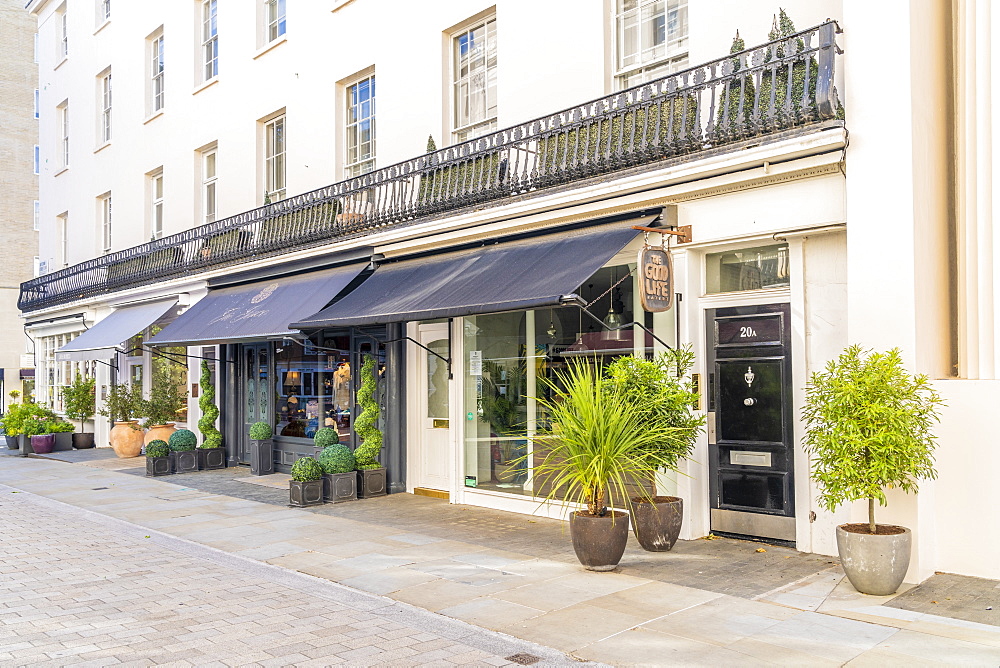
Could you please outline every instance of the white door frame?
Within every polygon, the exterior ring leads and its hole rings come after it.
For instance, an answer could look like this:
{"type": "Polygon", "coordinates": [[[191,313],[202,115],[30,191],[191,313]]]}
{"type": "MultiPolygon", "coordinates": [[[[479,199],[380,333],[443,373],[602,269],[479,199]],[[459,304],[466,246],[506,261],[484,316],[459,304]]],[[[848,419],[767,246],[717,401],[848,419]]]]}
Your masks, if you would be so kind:
{"type": "MultiPolygon", "coordinates": [[[[407,491],[412,492],[415,487],[427,487],[453,493],[456,465],[455,458],[454,435],[457,427],[455,421],[456,408],[455,383],[450,380],[448,388],[449,410],[448,419],[450,424],[445,437],[447,452],[447,461],[442,463],[443,479],[429,484],[424,466],[424,435],[427,428],[426,405],[426,360],[429,353],[412,341],[408,341],[406,393],[410,398],[407,402],[407,436],[406,440],[407,454],[407,491]]],[[[426,323],[412,322],[407,324],[407,336],[422,343],[426,340],[451,339],[448,322],[438,322],[426,323]]]]}

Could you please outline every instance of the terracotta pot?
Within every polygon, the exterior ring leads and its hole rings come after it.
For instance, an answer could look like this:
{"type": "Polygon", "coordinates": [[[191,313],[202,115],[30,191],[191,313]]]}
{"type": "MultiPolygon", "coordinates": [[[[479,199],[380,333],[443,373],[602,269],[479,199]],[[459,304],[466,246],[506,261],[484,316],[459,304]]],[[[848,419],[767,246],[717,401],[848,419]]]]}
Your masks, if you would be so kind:
{"type": "Polygon", "coordinates": [[[143,430],[137,427],[137,423],[133,421],[116,422],[110,433],[110,444],[119,458],[129,458],[138,456],[141,453],[143,445],[143,430]]]}
{"type": "Polygon", "coordinates": [[[628,537],[629,514],[621,511],[612,511],[603,517],[587,515],[585,511],[576,511],[570,515],[570,531],[573,547],[580,562],[586,569],[596,571],[610,571],[616,568],[624,552],[628,537]]]}
{"type": "Polygon", "coordinates": [[[30,437],[32,450],[37,454],[48,454],[52,452],[55,446],[55,434],[45,434],[43,435],[34,435],[30,437]]]}
{"type": "Polygon", "coordinates": [[[679,497],[665,496],[655,496],[651,502],[638,498],[632,498],[632,524],[633,532],[643,549],[656,552],[670,550],[678,538],[682,523],[683,511],[683,501],[679,497]]]}
{"type": "Polygon", "coordinates": [[[143,441],[143,445],[148,445],[151,441],[159,439],[165,442],[169,442],[170,435],[177,431],[173,423],[167,423],[162,425],[154,425],[147,430],[143,441]]]}

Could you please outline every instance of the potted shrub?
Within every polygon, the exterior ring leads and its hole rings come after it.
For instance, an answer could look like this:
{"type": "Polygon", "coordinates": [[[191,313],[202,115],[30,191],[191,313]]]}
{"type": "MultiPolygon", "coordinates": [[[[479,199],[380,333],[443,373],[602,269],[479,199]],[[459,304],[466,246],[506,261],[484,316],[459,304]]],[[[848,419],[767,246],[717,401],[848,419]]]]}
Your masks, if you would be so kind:
{"type": "Polygon", "coordinates": [[[55,418],[46,421],[45,427],[46,433],[54,435],[54,451],[70,451],[73,449],[72,440],[75,430],[73,424],[64,420],[55,418]]]}
{"type": "Polygon", "coordinates": [[[24,435],[30,439],[30,448],[33,453],[40,454],[48,454],[54,451],[55,443],[55,434],[48,432],[49,419],[33,417],[26,420],[24,424],[24,435]]]}
{"type": "Polygon", "coordinates": [[[314,442],[314,458],[318,459],[323,450],[331,445],[340,443],[340,435],[335,429],[328,427],[321,427],[315,434],[313,438],[314,442]]]}
{"type": "Polygon", "coordinates": [[[70,420],[79,422],[80,430],[72,435],[72,447],[79,449],[94,448],[94,432],[85,432],[86,421],[92,419],[95,413],[95,379],[91,377],[85,377],[77,373],[72,384],[62,389],[62,396],[64,404],[66,417],[70,420]]]}
{"type": "Polygon", "coordinates": [[[317,461],[310,457],[301,457],[292,464],[290,486],[290,506],[301,507],[323,504],[323,469],[317,461]]]}
{"type": "Polygon", "coordinates": [[[110,444],[118,457],[124,458],[136,457],[141,453],[143,445],[143,432],[134,417],[139,411],[139,403],[141,399],[138,392],[133,389],[131,385],[127,383],[113,386],[107,396],[104,407],[98,412],[102,415],[109,418],[114,424],[109,435],[110,444]]]}
{"type": "Polygon", "coordinates": [[[26,455],[32,453],[31,436],[45,434],[44,421],[57,419],[55,413],[47,408],[29,400],[23,403],[11,404],[4,418],[5,432],[9,438],[15,438],[21,454],[26,455]]]}
{"type": "Polygon", "coordinates": [[[19,401],[20,391],[13,390],[8,393],[11,400],[7,408],[7,411],[3,419],[3,432],[8,449],[18,449],[18,435],[10,433],[7,428],[7,419],[11,416],[12,412],[16,412],[21,404],[19,401]]]}
{"type": "Polygon", "coordinates": [[[177,473],[194,472],[198,470],[198,455],[196,451],[197,439],[192,431],[185,429],[179,429],[170,434],[168,442],[173,471],[177,473]]]}
{"type": "Polygon", "coordinates": [[[167,475],[172,473],[170,451],[168,443],[160,439],[155,439],[145,446],[146,466],[146,476],[151,477],[167,475]]]}
{"type": "Polygon", "coordinates": [[[274,462],[272,433],[272,426],[266,422],[261,421],[253,424],[249,430],[250,446],[249,451],[251,475],[262,475],[274,473],[274,462]]]}
{"type": "Polygon", "coordinates": [[[168,440],[175,430],[173,422],[176,418],[178,412],[185,408],[186,398],[180,388],[172,379],[165,365],[161,365],[154,370],[150,392],[149,399],[140,401],[140,416],[146,419],[144,426],[147,430],[144,440],[145,444],[155,439],[168,440]]]}
{"type": "Polygon", "coordinates": [[[202,361],[200,382],[201,392],[199,399],[199,406],[203,414],[197,424],[203,440],[198,449],[199,468],[203,470],[221,469],[226,467],[226,459],[222,435],[215,425],[220,413],[218,408],[215,404],[215,390],[210,368],[207,361],[202,361]]]}
{"type": "MultiPolygon", "coordinates": [[[[581,360],[571,363],[567,370],[543,381],[555,394],[550,398],[538,398],[538,404],[547,414],[550,425],[535,441],[546,450],[543,460],[535,465],[534,475],[544,500],[550,502],[559,499],[585,506],[570,514],[570,534],[577,557],[586,569],[598,571],[614,570],[621,558],[627,541],[629,521],[628,513],[610,506],[629,507],[630,498],[626,490],[632,481],[646,479],[651,469],[670,468],[671,459],[656,447],[674,436],[674,429],[647,419],[647,403],[660,401],[657,397],[635,397],[595,368],[595,364],[581,360]]],[[[651,495],[641,486],[638,495],[648,500],[651,495]]]]}
{"type": "Polygon", "coordinates": [[[931,432],[941,400],[924,375],[909,375],[904,368],[898,348],[884,353],[866,351],[856,345],[848,347],[836,361],[830,361],[822,372],[812,373],[807,387],[803,416],[806,427],[803,443],[813,462],[812,478],[820,489],[819,504],[831,512],[844,502],[868,499],[868,523],[838,525],[837,540],[841,563],[852,585],[860,592],[875,595],[894,594],[905,577],[911,554],[911,531],[904,527],[875,523],[875,503],[886,505],[885,487],[897,487],[906,492],[917,492],[919,480],[936,478],[933,454],[935,439],[931,432]]]}
{"type": "Polygon", "coordinates": [[[357,399],[361,412],[354,422],[355,432],[362,442],[355,451],[356,465],[358,476],[358,496],[365,499],[387,494],[386,471],[377,460],[382,446],[382,434],[377,425],[380,410],[375,395],[377,383],[377,364],[373,355],[365,355],[361,370],[361,384],[357,392],[357,399]]]}
{"type": "Polygon", "coordinates": [[[357,499],[357,476],[355,472],[356,464],[355,456],[347,446],[337,443],[325,447],[317,459],[323,470],[323,496],[325,500],[338,503],[357,499]]]}
{"type": "Polygon", "coordinates": [[[642,547],[648,551],[668,551],[675,544],[681,529],[683,514],[683,501],[680,497],[656,495],[654,475],[658,469],[677,473],[677,463],[691,455],[695,440],[703,428],[705,417],[692,411],[698,396],[693,390],[689,373],[694,364],[694,353],[687,347],[672,349],[661,354],[654,360],[633,356],[623,356],[611,363],[606,370],[611,385],[618,388],[643,406],[643,420],[647,423],[657,423],[672,430],[671,435],[649,448],[658,456],[650,460],[648,477],[637,482],[642,484],[648,481],[650,488],[650,497],[635,496],[631,498],[631,516],[633,532],[642,547]]]}

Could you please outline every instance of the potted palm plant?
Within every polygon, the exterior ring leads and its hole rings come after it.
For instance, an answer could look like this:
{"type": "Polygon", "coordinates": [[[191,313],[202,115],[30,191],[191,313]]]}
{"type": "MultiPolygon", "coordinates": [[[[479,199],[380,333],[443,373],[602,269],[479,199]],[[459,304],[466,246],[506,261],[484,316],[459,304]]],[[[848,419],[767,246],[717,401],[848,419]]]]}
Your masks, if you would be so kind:
{"type": "Polygon", "coordinates": [[[323,490],[323,468],[316,460],[310,457],[302,457],[292,464],[290,486],[290,505],[298,507],[317,505],[324,503],[323,490]]]}
{"type": "Polygon", "coordinates": [[[72,447],[79,449],[94,448],[94,433],[85,431],[87,421],[92,419],[95,413],[95,379],[91,377],[85,377],[77,373],[72,384],[62,389],[62,394],[66,417],[70,420],[79,422],[80,430],[72,435],[72,447]]]}
{"type": "Polygon", "coordinates": [[[222,435],[215,424],[221,413],[215,403],[215,389],[210,368],[207,361],[202,361],[200,382],[201,394],[199,398],[199,405],[202,415],[197,424],[203,440],[202,444],[198,448],[199,468],[205,470],[221,469],[226,467],[226,459],[222,435]]]}
{"type": "Polygon", "coordinates": [[[942,401],[924,375],[909,375],[904,368],[898,348],[884,353],[866,351],[856,345],[848,347],[835,362],[830,360],[823,371],[811,374],[802,415],[806,426],[803,443],[812,460],[812,478],[820,488],[818,503],[831,512],[844,502],[868,500],[868,523],[847,523],[837,527],[837,542],[841,563],[852,585],[862,593],[885,596],[895,593],[907,573],[911,551],[911,529],[875,523],[875,504],[886,505],[885,488],[894,486],[906,492],[918,492],[918,481],[936,478],[933,453],[935,440],[930,427],[939,420],[937,410],[942,401]]]}
{"type": "Polygon", "coordinates": [[[647,423],[657,423],[672,430],[671,436],[651,446],[650,453],[658,455],[649,461],[649,476],[637,483],[649,485],[650,497],[635,496],[631,498],[631,516],[633,532],[642,547],[648,551],[666,551],[671,549],[679,536],[683,515],[683,501],[680,497],[656,495],[654,476],[658,469],[676,473],[679,462],[690,456],[696,439],[705,424],[705,415],[696,414],[693,409],[698,396],[694,391],[689,373],[694,364],[694,354],[689,347],[677,347],[661,353],[654,361],[631,355],[618,358],[605,369],[610,383],[640,403],[643,409],[643,420],[647,423]]]}
{"type": "MultiPolygon", "coordinates": [[[[570,512],[570,531],[573,547],[582,565],[588,570],[605,571],[615,569],[625,549],[629,523],[628,513],[614,508],[629,508],[630,498],[627,489],[633,481],[647,478],[651,467],[668,469],[673,460],[655,446],[675,436],[673,429],[647,419],[645,403],[660,401],[657,397],[645,398],[632,395],[597,369],[594,362],[576,361],[554,378],[542,381],[554,392],[551,398],[538,398],[538,404],[546,412],[550,425],[535,442],[546,449],[544,458],[533,467],[539,489],[546,489],[543,499],[549,503],[558,499],[583,505],[583,509],[570,512]]],[[[652,496],[641,486],[637,494],[647,500],[652,496]]]]}
{"type": "Polygon", "coordinates": [[[124,458],[136,457],[141,453],[143,445],[143,432],[134,418],[139,412],[139,403],[141,399],[138,392],[128,383],[113,386],[107,396],[104,407],[98,412],[102,415],[109,418],[114,424],[109,435],[110,444],[118,457],[124,458]]]}

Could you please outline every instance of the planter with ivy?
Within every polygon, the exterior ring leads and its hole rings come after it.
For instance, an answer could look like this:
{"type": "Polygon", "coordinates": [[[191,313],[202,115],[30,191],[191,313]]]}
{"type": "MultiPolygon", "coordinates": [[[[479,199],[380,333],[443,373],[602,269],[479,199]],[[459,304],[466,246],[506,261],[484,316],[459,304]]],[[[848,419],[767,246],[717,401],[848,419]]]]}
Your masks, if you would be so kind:
{"type": "Polygon", "coordinates": [[[80,423],[80,430],[71,436],[71,446],[77,449],[88,449],[95,447],[94,433],[85,431],[87,422],[94,417],[96,408],[95,381],[94,377],[85,377],[78,373],[71,384],[61,390],[67,419],[80,423]]]}
{"type": "Polygon", "coordinates": [[[836,532],[840,561],[852,585],[861,593],[886,596],[895,593],[907,574],[913,538],[909,528],[875,523],[875,502],[886,506],[885,488],[894,487],[906,492],[917,492],[919,480],[936,478],[933,453],[936,439],[931,432],[941,400],[925,375],[909,375],[904,368],[898,348],[884,353],[866,351],[856,345],[847,348],[836,361],[830,361],[822,372],[813,373],[807,386],[803,417],[806,427],[803,443],[812,460],[812,477],[820,491],[818,503],[832,513],[842,503],[864,500],[868,502],[868,522],[838,525],[836,532]]]}
{"type": "Polygon", "coordinates": [[[304,507],[323,504],[323,468],[316,460],[310,457],[301,457],[292,465],[289,486],[290,495],[289,500],[290,505],[296,507],[304,507]]]}
{"type": "Polygon", "coordinates": [[[226,468],[226,456],[222,435],[215,425],[220,413],[218,408],[215,404],[215,387],[212,381],[211,370],[207,361],[202,361],[200,382],[201,392],[199,399],[199,405],[202,415],[197,424],[203,440],[197,451],[199,462],[199,468],[203,470],[213,470],[226,468]]]}
{"type": "Polygon", "coordinates": [[[319,463],[323,469],[323,495],[325,500],[335,503],[357,500],[357,476],[355,472],[356,462],[354,455],[347,446],[336,443],[326,447],[320,454],[318,458],[319,463]]]}
{"type": "Polygon", "coordinates": [[[168,443],[159,439],[155,439],[145,446],[146,466],[146,477],[153,477],[173,474],[170,454],[171,454],[168,443]]]}
{"type": "Polygon", "coordinates": [[[251,425],[249,432],[250,445],[249,450],[250,467],[252,475],[264,475],[274,473],[274,465],[273,434],[272,427],[266,422],[261,421],[251,425]]]}
{"type": "Polygon", "coordinates": [[[186,429],[178,429],[171,434],[168,441],[172,466],[174,473],[185,473],[198,471],[199,458],[196,451],[197,439],[194,433],[186,429]]]}
{"type": "Polygon", "coordinates": [[[143,447],[143,431],[139,426],[137,421],[133,419],[140,411],[139,403],[141,399],[138,392],[134,390],[131,385],[126,383],[113,386],[107,396],[104,407],[98,412],[102,415],[109,418],[114,424],[109,435],[110,444],[119,458],[129,458],[139,456],[143,447]]]}
{"type": "Polygon", "coordinates": [[[373,355],[365,355],[361,370],[361,384],[357,392],[357,401],[361,411],[354,424],[356,435],[362,441],[354,453],[356,460],[358,495],[361,499],[387,495],[387,482],[386,469],[377,461],[382,447],[382,434],[377,425],[380,411],[375,395],[378,374],[376,361],[373,355]]]}

